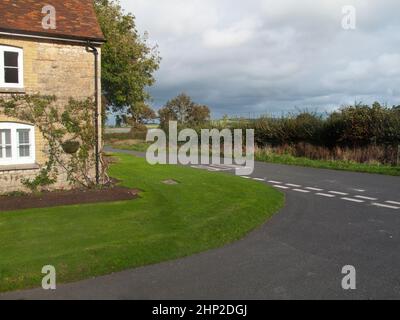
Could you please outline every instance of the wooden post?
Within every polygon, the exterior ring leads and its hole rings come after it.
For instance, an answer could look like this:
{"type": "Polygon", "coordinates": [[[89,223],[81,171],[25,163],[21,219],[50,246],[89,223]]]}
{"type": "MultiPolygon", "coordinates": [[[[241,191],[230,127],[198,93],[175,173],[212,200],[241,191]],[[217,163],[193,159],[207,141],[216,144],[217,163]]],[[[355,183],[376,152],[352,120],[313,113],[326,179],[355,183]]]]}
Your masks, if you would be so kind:
{"type": "Polygon", "coordinates": [[[398,145],[397,158],[397,166],[400,166],[400,145],[398,145]]]}

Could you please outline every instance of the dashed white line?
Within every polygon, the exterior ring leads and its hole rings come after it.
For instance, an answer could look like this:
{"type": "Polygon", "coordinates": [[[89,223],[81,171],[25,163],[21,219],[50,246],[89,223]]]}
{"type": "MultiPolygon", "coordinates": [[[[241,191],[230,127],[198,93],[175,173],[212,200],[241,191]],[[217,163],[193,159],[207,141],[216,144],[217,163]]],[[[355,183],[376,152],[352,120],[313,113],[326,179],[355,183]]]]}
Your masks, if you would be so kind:
{"type": "Polygon", "coordinates": [[[306,187],[306,189],[314,191],[319,191],[320,192],[325,190],[323,189],[311,187],[306,187]]]}
{"type": "Polygon", "coordinates": [[[321,193],[316,193],[316,195],[317,195],[330,198],[335,198],[336,196],[331,194],[321,193]]]}
{"type": "Polygon", "coordinates": [[[261,178],[253,178],[253,180],[260,181],[265,181],[265,179],[261,178]]]}
{"type": "Polygon", "coordinates": [[[274,184],[282,184],[282,182],[278,181],[270,180],[267,182],[274,184]]]}
{"type": "Polygon", "coordinates": [[[400,205],[400,202],[392,201],[384,201],[389,204],[400,205]]]}
{"type": "Polygon", "coordinates": [[[354,191],[359,192],[364,192],[367,190],[361,189],[353,189],[354,191]]]}
{"type": "Polygon", "coordinates": [[[381,207],[385,208],[394,209],[400,209],[400,207],[393,206],[379,203],[372,203],[373,206],[381,207]]]}
{"type": "Polygon", "coordinates": [[[303,187],[300,185],[294,184],[288,183],[287,182],[286,186],[298,188],[303,187]]]}
{"type": "Polygon", "coordinates": [[[337,195],[346,196],[350,194],[342,192],[334,191],[327,191],[330,193],[337,195]]]}
{"type": "Polygon", "coordinates": [[[352,198],[348,198],[344,197],[345,198],[340,198],[343,200],[353,202],[359,203],[363,203],[365,202],[364,200],[360,200],[352,198]]]}
{"type": "Polygon", "coordinates": [[[310,193],[310,191],[302,189],[294,189],[292,190],[298,192],[303,193],[310,193]]]}
{"type": "Polygon", "coordinates": [[[220,171],[220,169],[213,168],[208,166],[191,166],[191,168],[203,170],[206,170],[214,172],[220,171]]]}
{"type": "Polygon", "coordinates": [[[288,189],[290,188],[285,186],[279,185],[274,185],[274,187],[282,189],[288,189]]]}
{"type": "Polygon", "coordinates": [[[214,170],[223,171],[229,171],[232,169],[226,168],[224,168],[216,166],[210,166],[209,168],[214,170]]]}
{"type": "Polygon", "coordinates": [[[360,196],[358,195],[354,197],[356,198],[366,200],[368,200],[375,201],[379,199],[375,198],[363,196],[360,196]]]}
{"type": "Polygon", "coordinates": [[[241,178],[248,179],[250,179],[250,177],[246,176],[241,176],[241,178]]]}

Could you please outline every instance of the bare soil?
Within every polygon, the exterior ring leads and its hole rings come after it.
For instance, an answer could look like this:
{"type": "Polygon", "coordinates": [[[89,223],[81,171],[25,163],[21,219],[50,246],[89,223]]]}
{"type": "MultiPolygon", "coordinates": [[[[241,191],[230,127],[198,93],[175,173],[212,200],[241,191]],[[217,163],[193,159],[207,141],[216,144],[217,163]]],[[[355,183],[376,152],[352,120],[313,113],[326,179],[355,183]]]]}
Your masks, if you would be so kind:
{"type": "Polygon", "coordinates": [[[60,206],[111,202],[137,199],[139,192],[139,190],[120,187],[113,187],[113,188],[90,190],[78,190],[66,191],[48,192],[37,195],[32,194],[17,196],[0,196],[0,211],[12,211],[26,209],[55,207],[60,206]]]}

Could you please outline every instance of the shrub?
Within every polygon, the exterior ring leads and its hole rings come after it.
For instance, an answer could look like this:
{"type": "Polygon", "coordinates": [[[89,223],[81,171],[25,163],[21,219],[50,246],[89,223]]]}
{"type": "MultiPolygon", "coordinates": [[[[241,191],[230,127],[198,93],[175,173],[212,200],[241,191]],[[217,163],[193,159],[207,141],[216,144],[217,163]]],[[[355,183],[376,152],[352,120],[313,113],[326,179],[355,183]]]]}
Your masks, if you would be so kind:
{"type": "Polygon", "coordinates": [[[136,123],[132,126],[130,133],[130,136],[134,139],[142,140],[146,140],[146,136],[148,131],[148,129],[144,124],[136,123]]]}

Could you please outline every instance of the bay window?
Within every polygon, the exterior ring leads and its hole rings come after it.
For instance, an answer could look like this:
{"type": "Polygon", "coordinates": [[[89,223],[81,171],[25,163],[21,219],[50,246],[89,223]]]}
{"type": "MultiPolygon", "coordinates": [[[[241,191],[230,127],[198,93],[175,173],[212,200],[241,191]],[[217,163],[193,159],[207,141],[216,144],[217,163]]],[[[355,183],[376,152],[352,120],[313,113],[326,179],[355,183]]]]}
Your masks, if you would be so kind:
{"type": "Polygon", "coordinates": [[[0,165],[34,164],[35,162],[35,141],[34,127],[30,125],[6,122],[0,122],[0,165]]]}

